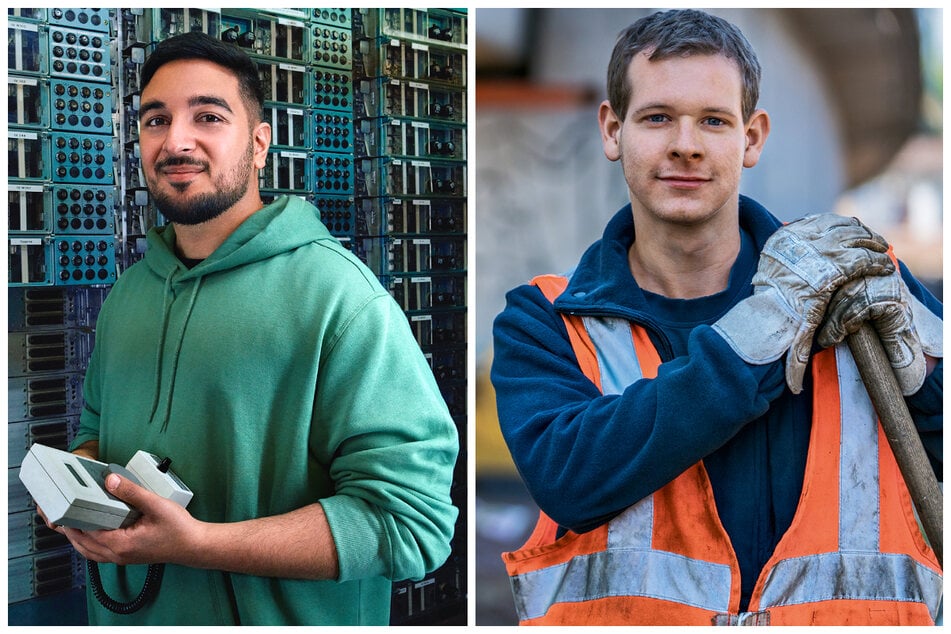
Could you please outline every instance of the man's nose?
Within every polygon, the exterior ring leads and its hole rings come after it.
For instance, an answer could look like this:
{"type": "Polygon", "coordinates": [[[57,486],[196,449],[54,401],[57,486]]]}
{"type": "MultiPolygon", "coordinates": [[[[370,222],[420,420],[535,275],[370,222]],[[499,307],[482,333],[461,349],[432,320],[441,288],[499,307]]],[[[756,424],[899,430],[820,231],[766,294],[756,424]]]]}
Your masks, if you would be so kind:
{"type": "Polygon", "coordinates": [[[673,133],[668,151],[671,157],[690,160],[702,157],[704,152],[700,135],[695,122],[687,119],[680,120],[673,133]]]}
{"type": "Polygon", "coordinates": [[[171,155],[176,155],[189,152],[195,149],[195,137],[193,128],[187,120],[176,119],[172,121],[168,126],[167,131],[163,145],[164,150],[171,155]]]}

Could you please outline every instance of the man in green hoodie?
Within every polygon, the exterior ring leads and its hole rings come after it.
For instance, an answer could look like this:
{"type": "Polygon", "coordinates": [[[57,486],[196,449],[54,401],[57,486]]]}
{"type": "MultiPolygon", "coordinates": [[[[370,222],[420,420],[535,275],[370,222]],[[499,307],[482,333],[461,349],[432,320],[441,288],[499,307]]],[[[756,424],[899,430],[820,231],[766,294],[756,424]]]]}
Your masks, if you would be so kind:
{"type": "Polygon", "coordinates": [[[90,624],[387,624],[392,580],[420,578],[446,560],[457,512],[448,495],[459,444],[454,424],[401,310],[368,269],[338,243],[319,222],[317,209],[299,199],[283,197],[264,207],[256,175],[266,159],[272,131],[262,119],[263,98],[254,64],[240,49],[202,34],[191,33],[161,42],[143,66],[139,124],[142,167],[152,197],[170,225],[150,230],[145,258],[121,275],[102,308],[84,388],[84,408],[73,451],[100,461],[123,464],[139,449],[174,459],[173,469],[195,494],[187,510],[114,474],[106,479],[107,490],[143,513],[133,526],[108,532],[57,527],[86,559],[100,563],[103,590],[117,601],[130,601],[142,587],[146,564],[166,564],[160,590],[143,608],[129,615],[112,614],[89,593],[90,624]]]}

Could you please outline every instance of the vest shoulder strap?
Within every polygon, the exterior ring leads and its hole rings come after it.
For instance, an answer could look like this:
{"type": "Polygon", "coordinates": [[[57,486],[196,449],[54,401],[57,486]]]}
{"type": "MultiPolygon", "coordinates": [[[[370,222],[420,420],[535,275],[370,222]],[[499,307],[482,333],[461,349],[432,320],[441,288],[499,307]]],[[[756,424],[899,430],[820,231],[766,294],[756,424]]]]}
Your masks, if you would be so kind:
{"type": "MultiPolygon", "coordinates": [[[[582,318],[574,315],[562,314],[568,334],[571,346],[575,352],[581,371],[602,391],[601,375],[595,347],[584,325],[582,318]]],[[[539,289],[552,304],[566,289],[569,281],[569,277],[558,275],[541,275],[534,278],[531,283],[539,289]]]]}

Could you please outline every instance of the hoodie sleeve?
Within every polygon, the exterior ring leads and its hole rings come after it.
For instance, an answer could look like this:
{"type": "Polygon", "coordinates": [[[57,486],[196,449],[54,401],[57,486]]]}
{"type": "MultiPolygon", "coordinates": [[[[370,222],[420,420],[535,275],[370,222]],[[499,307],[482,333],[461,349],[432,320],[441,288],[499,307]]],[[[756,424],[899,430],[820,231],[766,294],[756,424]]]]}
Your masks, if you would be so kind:
{"type": "Polygon", "coordinates": [[[507,305],[494,324],[494,359],[491,376],[496,392],[501,429],[518,469],[537,504],[557,523],[578,532],[594,529],[621,510],[650,494],[734,436],[745,424],[761,416],[784,388],[782,363],[749,367],[707,325],[696,328],[691,334],[686,355],[661,364],[656,379],[636,381],[618,395],[603,396],[579,368],[563,322],[537,288],[524,285],[507,294],[507,305]]]}
{"type": "Polygon", "coordinates": [[[337,547],[341,581],[382,575],[393,580],[420,578],[446,561],[458,511],[449,501],[458,444],[456,429],[438,389],[431,370],[411,332],[408,322],[391,297],[383,292],[372,297],[347,324],[320,369],[314,415],[320,428],[314,436],[318,455],[327,455],[336,493],[321,500],[337,547]]]}

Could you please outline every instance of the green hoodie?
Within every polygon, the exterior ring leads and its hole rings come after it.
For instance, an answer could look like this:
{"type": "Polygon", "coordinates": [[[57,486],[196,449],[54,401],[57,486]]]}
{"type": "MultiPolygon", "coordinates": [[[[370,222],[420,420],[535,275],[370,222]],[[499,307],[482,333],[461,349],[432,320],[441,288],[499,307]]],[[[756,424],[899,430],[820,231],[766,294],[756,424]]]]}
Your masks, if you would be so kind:
{"type": "MultiPolygon", "coordinates": [[[[118,616],[103,609],[89,591],[90,624],[387,624],[392,580],[422,577],[446,560],[457,511],[450,503],[449,492],[458,445],[455,427],[403,313],[370,271],[321,226],[316,208],[298,199],[283,197],[251,216],[209,257],[189,271],[174,254],[174,227],[151,230],[145,260],[127,269],[111,290],[96,325],[96,344],[84,382],[84,409],[74,446],[98,438],[101,461],[125,464],[138,448],[173,459],[172,468],[195,494],[188,510],[199,520],[226,523],[284,513],[320,500],[338,550],[340,575],[337,581],[310,581],[260,577],[168,565],[155,603],[129,616],[118,616]]],[[[145,566],[100,565],[105,589],[116,600],[129,601],[141,589],[145,566]]]]}

